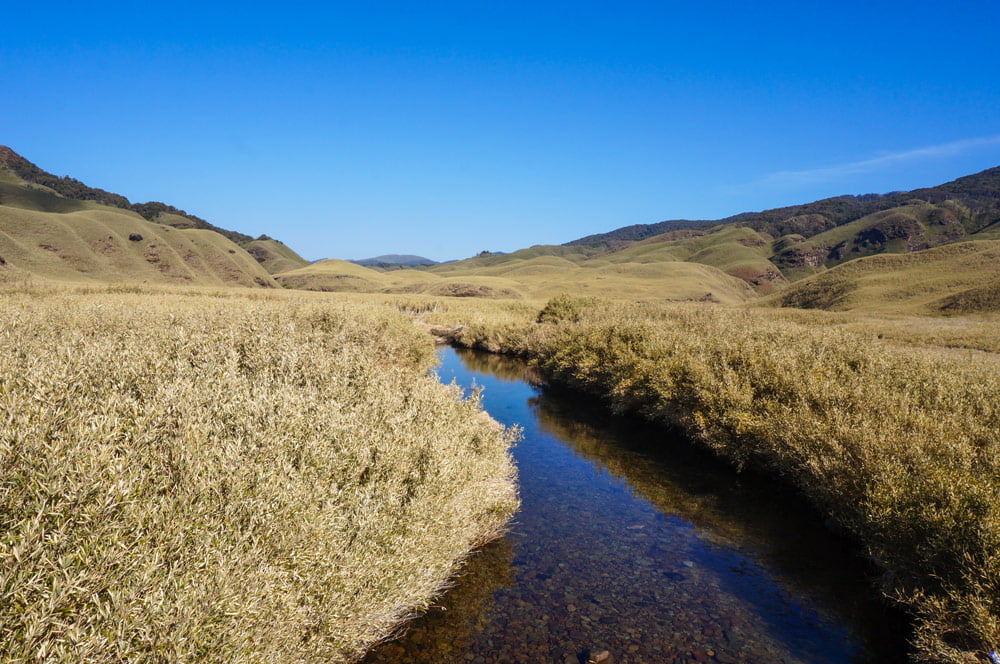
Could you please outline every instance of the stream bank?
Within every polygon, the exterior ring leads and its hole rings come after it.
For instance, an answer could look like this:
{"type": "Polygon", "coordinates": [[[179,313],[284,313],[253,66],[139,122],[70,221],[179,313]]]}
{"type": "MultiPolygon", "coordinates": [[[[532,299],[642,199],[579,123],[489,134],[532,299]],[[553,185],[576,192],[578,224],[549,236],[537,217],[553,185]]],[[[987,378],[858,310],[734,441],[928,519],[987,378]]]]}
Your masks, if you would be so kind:
{"type": "Polygon", "coordinates": [[[456,380],[464,388],[483,387],[483,406],[497,421],[524,428],[524,440],[513,450],[519,467],[522,507],[508,536],[475,554],[454,586],[425,616],[409,625],[405,636],[369,654],[365,664],[438,662],[586,662],[589,656],[606,649],[616,662],[905,662],[907,626],[900,616],[884,607],[871,589],[871,570],[846,541],[829,533],[797,498],[763,478],[739,474],[673,432],[609,415],[585,398],[532,386],[525,378],[525,363],[508,357],[443,348],[441,380],[456,380]]]}

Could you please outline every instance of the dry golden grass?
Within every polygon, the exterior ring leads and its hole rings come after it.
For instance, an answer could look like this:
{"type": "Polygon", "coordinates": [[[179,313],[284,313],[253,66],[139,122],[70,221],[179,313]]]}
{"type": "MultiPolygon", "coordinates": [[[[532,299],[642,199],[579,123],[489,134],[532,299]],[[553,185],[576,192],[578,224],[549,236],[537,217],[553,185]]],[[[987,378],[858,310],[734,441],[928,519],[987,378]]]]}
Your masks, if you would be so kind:
{"type": "Polygon", "coordinates": [[[1000,312],[1000,241],[981,240],[947,245],[910,254],[885,254],[854,260],[798,282],[778,293],[760,301],[761,306],[777,306],[884,314],[957,315],[1000,312]]]}
{"type": "Polygon", "coordinates": [[[447,265],[425,270],[409,269],[382,271],[331,259],[275,276],[287,288],[334,292],[450,296],[502,299],[545,299],[566,291],[585,293],[592,296],[663,301],[709,300],[730,304],[746,302],[755,296],[753,288],[743,280],[731,276],[712,266],[674,260],[622,262],[594,259],[578,265],[562,258],[541,256],[481,265],[472,258],[467,266],[447,265]]]}
{"type": "Polygon", "coordinates": [[[38,662],[320,662],[351,661],[431,600],[470,548],[500,534],[517,501],[508,449],[512,435],[426,372],[434,358],[428,338],[401,316],[385,308],[277,292],[225,291],[222,298],[191,292],[172,294],[119,286],[106,292],[69,293],[47,288],[0,294],[0,565],[0,648],[4,661],[38,662]]]}
{"type": "Polygon", "coordinates": [[[308,265],[307,261],[300,256],[293,250],[278,240],[268,239],[259,239],[248,243],[245,247],[246,251],[270,274],[274,274],[293,270],[308,265]]]}
{"type": "Polygon", "coordinates": [[[693,437],[736,465],[751,464],[794,485],[820,510],[857,538],[884,571],[883,590],[914,612],[916,658],[924,661],[975,662],[1000,645],[1000,357],[990,353],[939,353],[939,349],[879,340],[874,333],[846,330],[820,319],[804,322],[765,311],[728,309],[709,305],[644,305],[563,298],[550,301],[538,319],[511,308],[473,320],[460,311],[426,313],[427,317],[467,319],[461,342],[495,351],[523,353],[531,357],[549,379],[602,396],[613,409],[684,427],[693,437]]]}
{"type": "Polygon", "coordinates": [[[859,311],[837,312],[783,308],[779,309],[758,309],[755,314],[776,324],[780,321],[841,329],[862,334],[905,347],[920,347],[939,356],[956,356],[970,362],[976,362],[975,356],[963,351],[974,350],[1000,353],[1000,313],[980,314],[944,317],[859,311]]]}

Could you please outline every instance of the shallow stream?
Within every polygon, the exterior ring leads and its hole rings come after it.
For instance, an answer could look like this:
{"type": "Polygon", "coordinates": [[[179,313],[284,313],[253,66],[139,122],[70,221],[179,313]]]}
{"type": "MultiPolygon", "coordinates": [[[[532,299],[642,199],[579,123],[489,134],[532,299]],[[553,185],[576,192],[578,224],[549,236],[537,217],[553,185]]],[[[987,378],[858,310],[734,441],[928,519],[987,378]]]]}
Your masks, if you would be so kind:
{"type": "Polygon", "coordinates": [[[762,478],[733,471],[676,434],[608,415],[588,399],[531,386],[523,362],[495,355],[444,349],[439,374],[443,381],[484,388],[483,406],[499,422],[524,428],[524,438],[515,449],[523,505],[507,537],[474,554],[451,590],[425,615],[409,625],[404,636],[373,651],[364,664],[555,662],[584,663],[591,654],[607,650],[615,664],[689,662],[831,663],[850,662],[897,662],[905,660],[905,622],[876,599],[871,572],[846,541],[832,535],[793,493],[762,478]]]}

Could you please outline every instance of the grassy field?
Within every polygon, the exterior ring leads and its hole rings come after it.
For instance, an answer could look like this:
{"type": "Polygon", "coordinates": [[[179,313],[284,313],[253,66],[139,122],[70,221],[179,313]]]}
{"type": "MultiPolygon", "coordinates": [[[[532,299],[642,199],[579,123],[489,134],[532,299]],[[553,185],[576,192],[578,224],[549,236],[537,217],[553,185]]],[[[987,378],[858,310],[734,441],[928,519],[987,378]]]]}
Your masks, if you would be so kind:
{"type": "Polygon", "coordinates": [[[499,535],[518,503],[509,448],[513,435],[483,414],[475,400],[461,400],[457,388],[442,385],[426,373],[434,358],[430,337],[388,307],[277,291],[152,291],[133,287],[0,290],[0,502],[0,649],[6,662],[349,662],[429,603],[471,548],[499,535]]]}
{"type": "MultiPolygon", "coordinates": [[[[561,297],[533,312],[527,304],[424,302],[422,317],[432,324],[464,325],[457,334],[461,343],[494,351],[528,355],[548,379],[600,396],[612,409],[683,427],[696,440],[737,466],[750,465],[793,485],[832,523],[855,536],[884,572],[881,582],[885,594],[906,606],[916,618],[915,657],[922,661],[975,662],[1000,645],[1000,356],[984,351],[945,349],[929,344],[932,332],[906,334],[902,328],[894,339],[874,332],[891,320],[814,312],[737,309],[701,304],[652,305],[561,297]]],[[[995,322],[972,320],[965,330],[950,330],[970,348],[996,344],[995,322]]],[[[400,307],[417,312],[417,301],[400,307]]]]}

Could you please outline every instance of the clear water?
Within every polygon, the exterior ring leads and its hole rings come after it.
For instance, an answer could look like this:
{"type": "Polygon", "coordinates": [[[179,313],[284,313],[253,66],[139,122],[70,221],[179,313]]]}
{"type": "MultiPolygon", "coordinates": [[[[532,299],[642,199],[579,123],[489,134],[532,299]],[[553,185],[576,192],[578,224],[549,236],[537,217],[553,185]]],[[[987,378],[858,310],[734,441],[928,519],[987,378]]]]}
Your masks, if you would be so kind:
{"type": "Polygon", "coordinates": [[[523,427],[525,439],[515,448],[523,505],[508,536],[475,554],[452,589],[425,615],[408,625],[402,637],[371,652],[365,663],[530,662],[585,663],[589,655],[607,649],[615,663],[724,662],[801,663],[892,662],[905,660],[905,622],[876,599],[869,570],[846,542],[832,535],[796,496],[758,476],[738,475],[676,434],[609,416],[588,400],[531,386],[523,362],[497,356],[444,348],[439,375],[443,381],[484,388],[484,408],[501,423],[523,427]]]}

